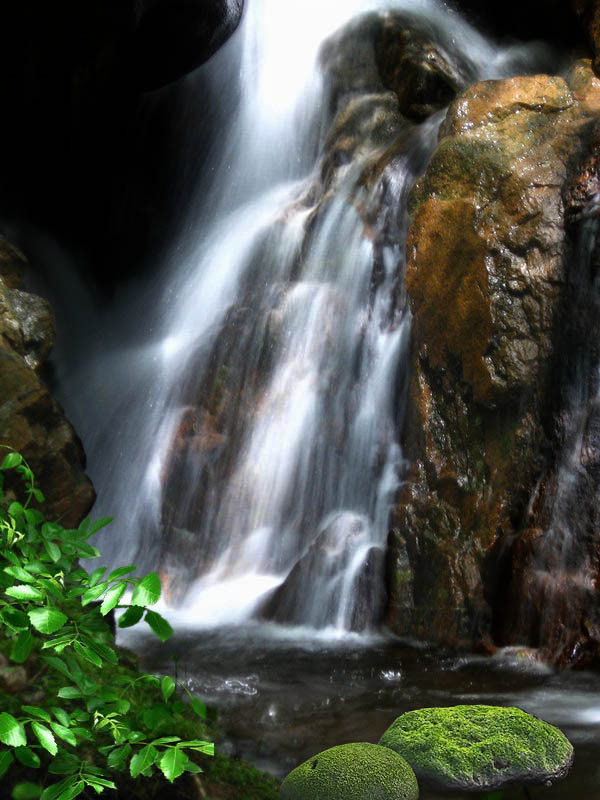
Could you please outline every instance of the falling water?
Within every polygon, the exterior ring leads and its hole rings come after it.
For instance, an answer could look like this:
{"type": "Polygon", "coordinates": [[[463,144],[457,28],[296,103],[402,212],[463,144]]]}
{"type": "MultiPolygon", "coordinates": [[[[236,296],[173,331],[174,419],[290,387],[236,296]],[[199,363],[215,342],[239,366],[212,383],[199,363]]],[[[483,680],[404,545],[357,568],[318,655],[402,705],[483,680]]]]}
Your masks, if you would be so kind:
{"type": "Polygon", "coordinates": [[[90,357],[94,372],[81,368],[65,394],[77,395],[87,414],[77,423],[90,455],[90,470],[100,494],[98,513],[113,512],[118,520],[100,546],[107,557],[160,569],[172,601],[185,603],[195,619],[213,623],[258,614],[284,622],[341,630],[369,628],[378,618],[389,510],[402,475],[401,429],[410,317],[402,282],[407,193],[433,150],[443,109],[412,120],[400,115],[394,94],[381,85],[376,92],[361,72],[361,62],[350,59],[350,86],[336,86],[333,76],[345,35],[329,38],[353,17],[368,12],[406,14],[406,24],[436,42],[438,57],[452,66],[457,91],[476,79],[533,71],[544,57],[540,47],[497,49],[435,0],[250,0],[238,36],[207,66],[206,79],[215,81],[241,49],[240,103],[231,107],[227,130],[196,229],[161,286],[135,287],[104,320],[103,352],[90,357]],[[331,148],[332,133],[362,91],[363,108],[372,103],[375,112],[359,118],[358,144],[349,159],[331,148]],[[132,305],[141,312],[142,330],[131,330],[132,305]],[[374,167],[386,153],[390,169],[374,167]]]}

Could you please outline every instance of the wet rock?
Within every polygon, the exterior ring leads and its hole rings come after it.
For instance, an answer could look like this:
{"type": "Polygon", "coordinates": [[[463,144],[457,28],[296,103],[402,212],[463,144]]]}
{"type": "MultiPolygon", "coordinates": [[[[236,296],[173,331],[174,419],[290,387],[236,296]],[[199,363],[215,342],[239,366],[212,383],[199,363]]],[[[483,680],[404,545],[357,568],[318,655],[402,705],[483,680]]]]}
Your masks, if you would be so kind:
{"type": "Polygon", "coordinates": [[[600,67],[600,3],[596,0],[572,0],[572,5],[578,17],[587,36],[587,39],[593,53],[593,64],[594,70],[598,75],[600,67]]]}
{"type": "Polygon", "coordinates": [[[381,738],[379,744],[397,752],[410,764],[422,786],[441,791],[485,792],[529,784],[549,785],[567,776],[573,761],[573,746],[559,729],[519,709],[478,705],[446,708],[427,708],[405,713],[396,719],[381,738]]]}
{"type": "Polygon", "coordinates": [[[331,748],[314,756],[291,772],[285,779],[281,787],[280,800],[309,800],[313,798],[327,798],[331,800],[407,800],[418,800],[419,791],[415,775],[406,761],[387,748],[368,743],[352,743],[331,748]]]}
{"type": "Polygon", "coordinates": [[[26,670],[20,666],[8,666],[0,668],[0,682],[7,691],[11,693],[16,693],[21,692],[27,687],[28,679],[26,670]]]}
{"type": "Polygon", "coordinates": [[[519,528],[535,483],[542,471],[552,427],[542,410],[550,405],[554,350],[559,336],[559,315],[571,252],[563,196],[574,171],[587,152],[600,92],[588,62],[579,62],[566,80],[544,75],[476,83],[454,101],[441,128],[439,144],[424,175],[413,190],[407,252],[406,283],[414,318],[411,393],[406,431],[407,454],[413,465],[394,514],[389,573],[406,572],[406,580],[391,584],[390,623],[394,631],[454,643],[490,638],[494,600],[501,579],[498,558],[503,546],[519,528]],[[412,587],[412,614],[401,614],[398,609],[410,607],[406,587],[412,587]]]}
{"type": "MultiPolygon", "coordinates": [[[[95,498],[93,487],[84,472],[85,458],[81,444],[73,429],[36,370],[43,365],[54,342],[54,321],[52,312],[47,302],[16,287],[22,286],[24,258],[3,240],[0,244],[0,416],[1,444],[13,447],[25,457],[35,474],[37,485],[42,488],[46,498],[44,510],[48,517],[60,520],[65,527],[76,526],[89,510],[95,498]]],[[[22,486],[14,482],[7,483],[7,490],[20,495],[22,486]]]]}
{"type": "Polygon", "coordinates": [[[348,602],[344,615],[343,627],[353,630],[363,630],[380,620],[385,604],[385,593],[380,577],[383,571],[384,553],[379,547],[364,547],[368,540],[366,521],[356,515],[346,514],[337,515],[318,535],[306,554],[299,559],[281,586],[279,586],[258,612],[260,617],[283,624],[304,624],[312,622],[321,626],[341,624],[337,616],[337,609],[340,593],[347,592],[348,602]],[[306,586],[313,586],[310,598],[306,596],[306,586]]]}

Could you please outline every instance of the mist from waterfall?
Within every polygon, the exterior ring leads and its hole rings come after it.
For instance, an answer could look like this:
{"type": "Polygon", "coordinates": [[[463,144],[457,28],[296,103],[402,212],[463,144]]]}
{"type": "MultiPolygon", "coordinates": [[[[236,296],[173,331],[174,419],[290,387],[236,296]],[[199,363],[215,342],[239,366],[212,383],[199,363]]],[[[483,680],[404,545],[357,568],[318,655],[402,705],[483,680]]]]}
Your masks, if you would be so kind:
{"type": "MultiPolygon", "coordinates": [[[[404,470],[400,437],[407,373],[410,315],[402,283],[407,195],[434,148],[443,111],[404,131],[406,146],[394,161],[394,227],[381,243],[368,227],[362,210],[374,202],[374,189],[363,184],[364,169],[379,152],[377,144],[366,144],[354,161],[340,169],[324,196],[314,197],[332,112],[318,57],[323,42],[352,18],[369,11],[407,11],[435,36],[444,52],[468,65],[469,81],[534,71],[545,55],[541,46],[497,48],[441,3],[430,0],[249,0],[242,26],[231,42],[205,67],[204,79],[218,81],[232,63],[239,63],[239,100],[221,98],[229,116],[212,175],[199,190],[197,225],[186,241],[179,243],[161,280],[127,289],[97,323],[104,331],[101,351],[90,348],[62,391],[68,411],[73,396],[86,415],[70,412],[83,439],[99,498],[95,513],[115,515],[116,521],[98,540],[104,559],[160,570],[172,601],[184,605],[187,620],[206,625],[243,620],[263,609],[274,591],[287,587],[268,616],[286,623],[340,631],[370,629],[379,614],[388,518],[404,470]]],[[[194,102],[194,78],[188,79],[189,104],[194,102]]]]}

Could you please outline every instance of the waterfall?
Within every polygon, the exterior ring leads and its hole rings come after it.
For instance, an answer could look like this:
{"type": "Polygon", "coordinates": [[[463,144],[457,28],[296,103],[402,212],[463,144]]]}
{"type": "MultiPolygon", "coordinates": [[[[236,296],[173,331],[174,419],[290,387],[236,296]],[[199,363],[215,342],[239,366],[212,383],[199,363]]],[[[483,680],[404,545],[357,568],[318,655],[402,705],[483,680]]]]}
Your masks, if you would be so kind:
{"type": "MultiPolygon", "coordinates": [[[[62,396],[77,396],[86,416],[74,415],[89,455],[91,473],[99,493],[98,513],[117,517],[98,543],[105,558],[160,570],[170,602],[184,604],[194,621],[212,624],[258,615],[287,624],[362,630],[375,624],[382,605],[383,568],[389,513],[404,470],[400,435],[406,386],[410,315],[403,285],[404,245],[409,190],[434,148],[445,101],[426,111],[400,113],[395,93],[376,74],[371,31],[391,18],[425,38],[456,92],[474,80],[532,71],[544,56],[539,46],[497,49],[442,3],[428,0],[250,0],[239,33],[205,68],[204,79],[217,80],[231,63],[240,63],[239,104],[223,98],[230,114],[194,233],[175,253],[161,283],[132,287],[100,321],[103,330],[102,349],[82,362],[62,396]],[[359,44],[356,56],[344,51],[348,41],[359,44]]],[[[188,80],[189,103],[193,103],[193,80],[188,80]]]]}

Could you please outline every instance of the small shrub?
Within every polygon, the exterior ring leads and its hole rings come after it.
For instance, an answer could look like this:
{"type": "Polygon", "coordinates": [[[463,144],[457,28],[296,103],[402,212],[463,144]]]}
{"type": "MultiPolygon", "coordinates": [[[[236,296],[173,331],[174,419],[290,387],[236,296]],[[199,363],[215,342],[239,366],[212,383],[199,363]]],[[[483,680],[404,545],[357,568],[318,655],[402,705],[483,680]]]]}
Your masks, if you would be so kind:
{"type": "MultiPolygon", "coordinates": [[[[13,800],[73,800],[88,786],[98,793],[115,788],[114,773],[127,770],[132,777],[150,777],[157,768],[171,783],[184,772],[199,773],[203,770],[187,756],[189,751],[213,755],[214,745],[202,739],[183,740],[168,729],[189,707],[178,698],[174,678],[135,673],[122,663],[105,618],[114,609],[126,609],[117,622],[123,629],[144,620],[163,642],[173,633],[169,623],[150,607],[160,599],[161,587],[157,573],[136,578],[134,564],[110,571],[101,566],[89,574],[79,566],[79,560],[99,557],[99,551],[87,540],[112,519],[106,517],[92,524],[87,518],[74,530],[49,521],[32,504],[45,502],[43,494],[35,485],[34,475],[21,455],[7,447],[8,452],[0,464],[0,649],[13,664],[26,666],[28,673],[35,673],[35,686],[29,687],[41,697],[32,705],[22,704],[15,695],[0,714],[0,779],[16,764],[57,779],[45,788],[38,782],[19,782],[12,789],[13,800]],[[5,475],[18,473],[25,488],[25,502],[9,501],[4,490],[5,475]],[[122,602],[127,589],[132,589],[131,602],[122,602]]],[[[189,694],[191,710],[204,720],[206,713],[204,704],[189,694]]]]}

